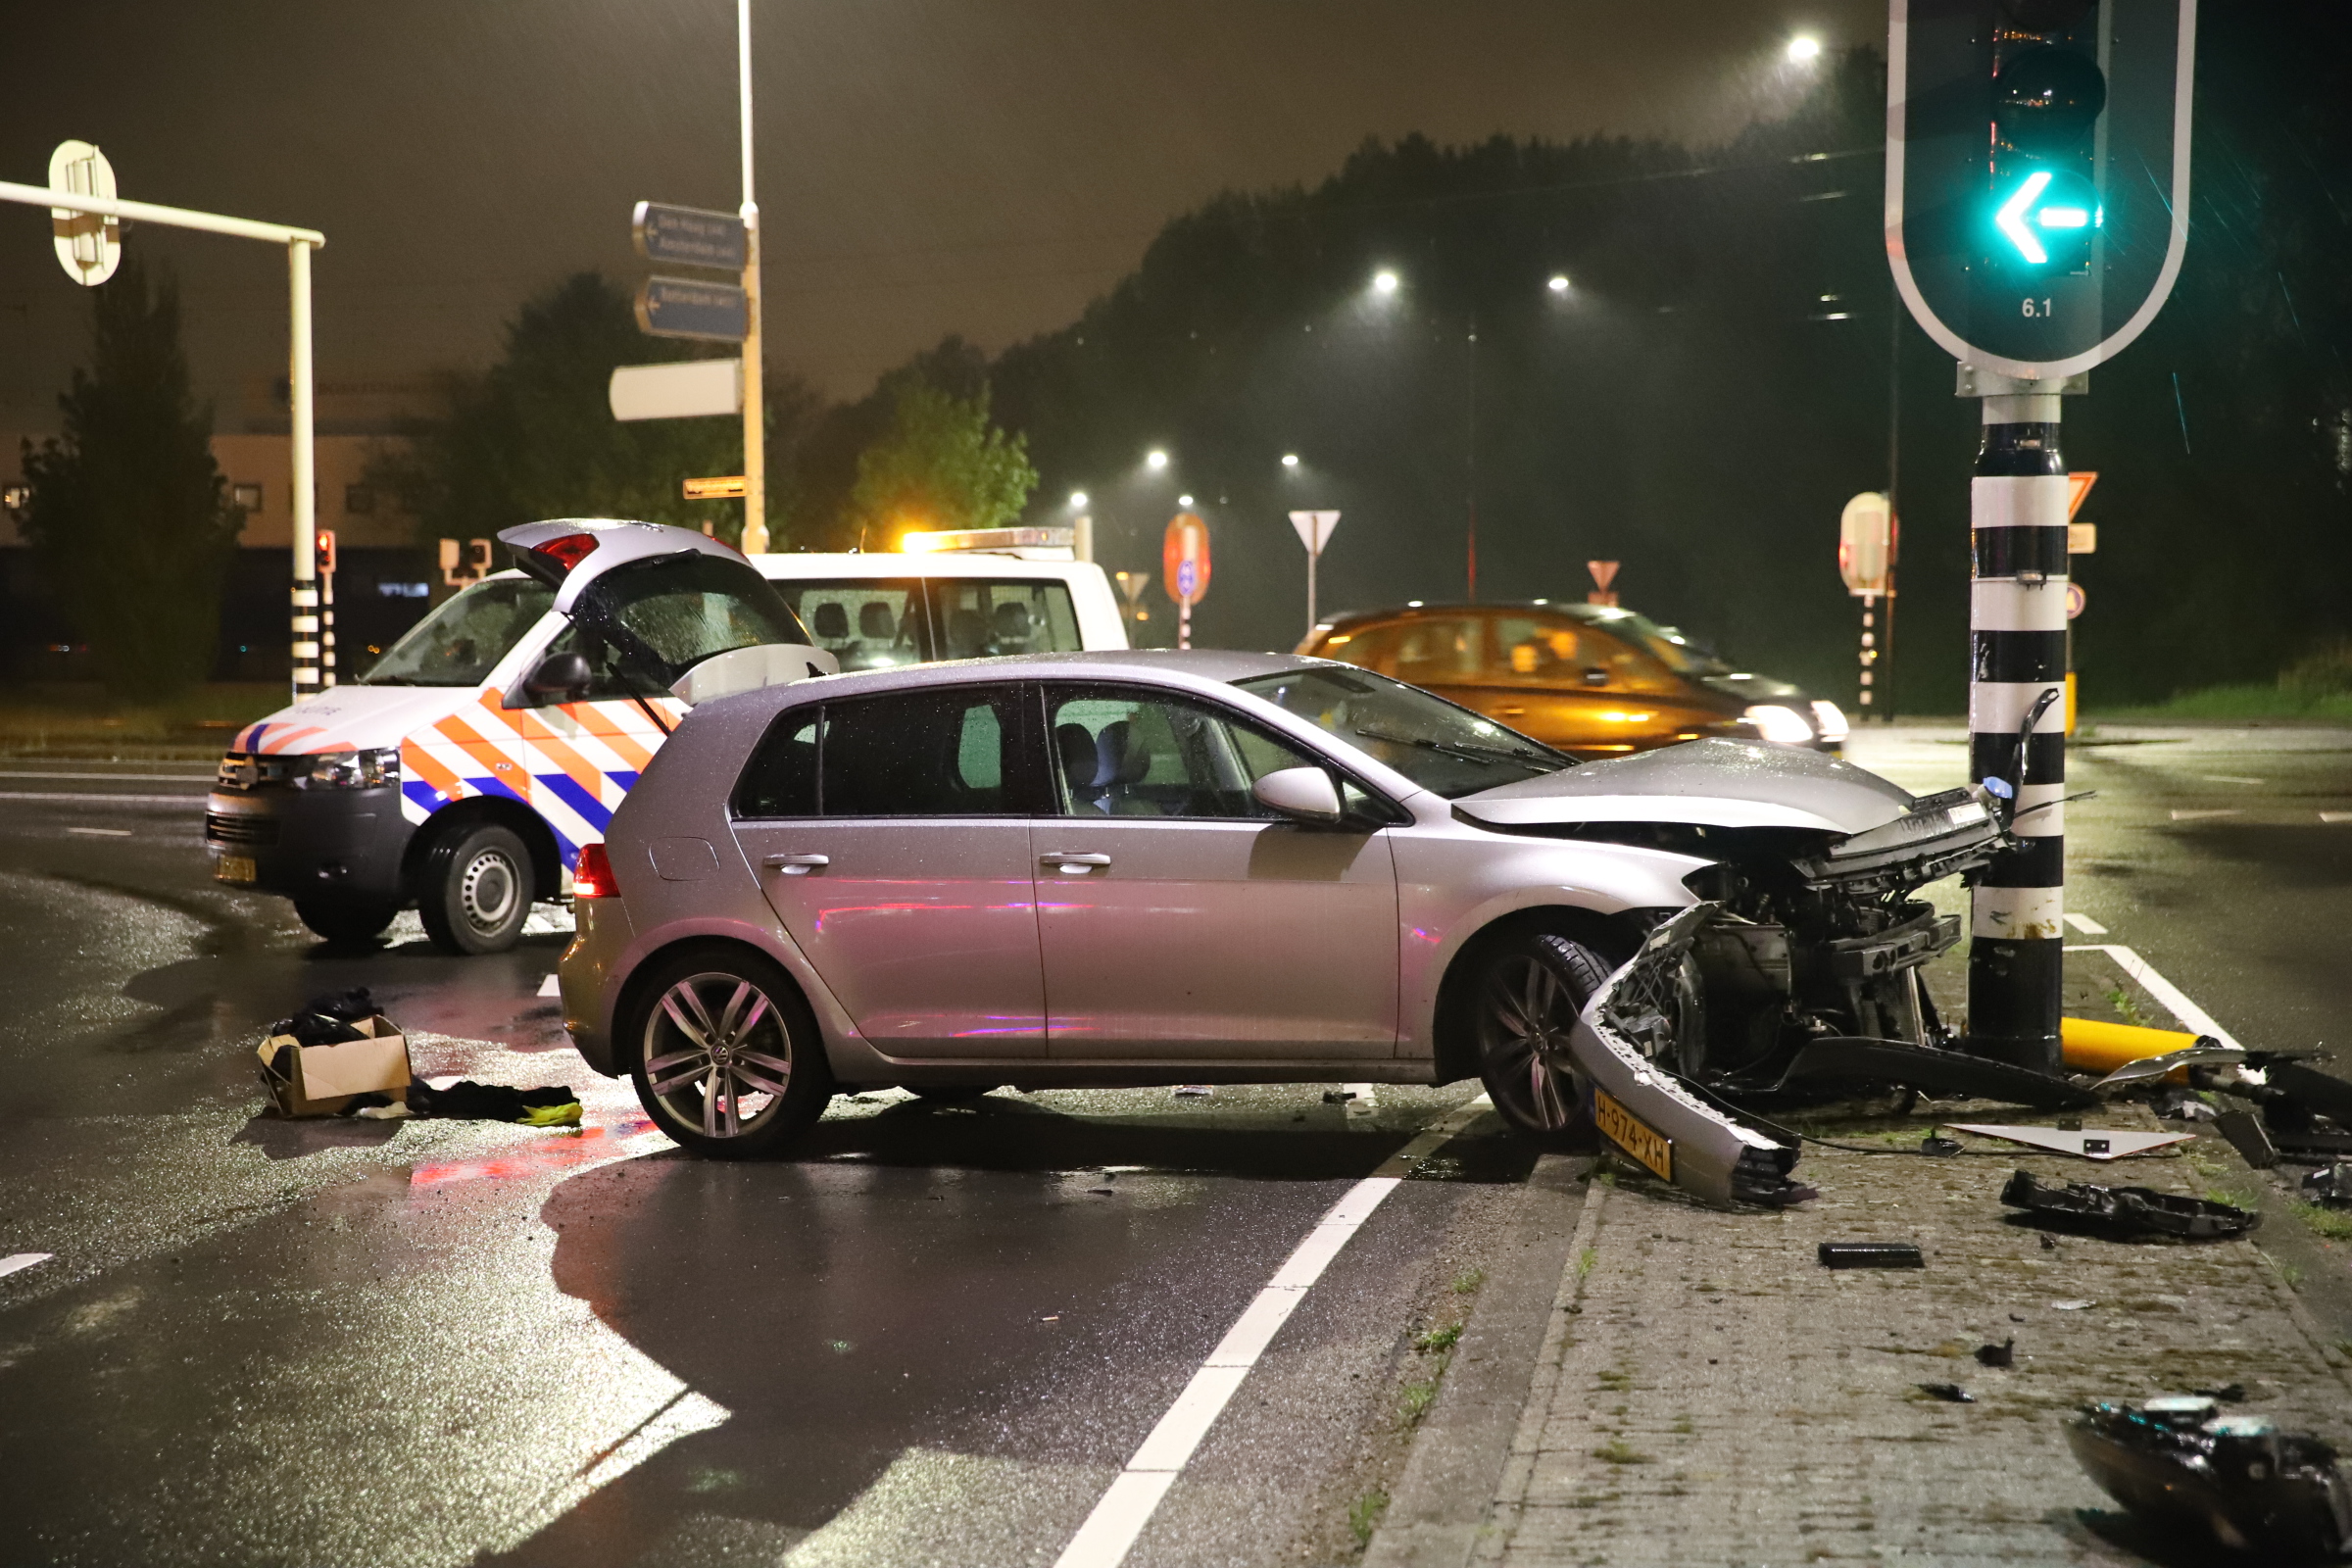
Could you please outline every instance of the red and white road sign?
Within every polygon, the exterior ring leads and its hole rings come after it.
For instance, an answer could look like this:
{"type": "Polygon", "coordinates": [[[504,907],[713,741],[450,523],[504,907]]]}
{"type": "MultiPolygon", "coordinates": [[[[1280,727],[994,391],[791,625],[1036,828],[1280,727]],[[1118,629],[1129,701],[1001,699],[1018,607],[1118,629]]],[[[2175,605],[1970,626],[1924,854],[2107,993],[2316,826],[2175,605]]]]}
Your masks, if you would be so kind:
{"type": "Polygon", "coordinates": [[[1189,512],[1178,514],[1168,524],[1163,537],[1163,587],[1171,600],[1182,606],[1198,603],[1204,597],[1210,576],[1210,547],[1207,527],[1200,517],[1189,512]]]}

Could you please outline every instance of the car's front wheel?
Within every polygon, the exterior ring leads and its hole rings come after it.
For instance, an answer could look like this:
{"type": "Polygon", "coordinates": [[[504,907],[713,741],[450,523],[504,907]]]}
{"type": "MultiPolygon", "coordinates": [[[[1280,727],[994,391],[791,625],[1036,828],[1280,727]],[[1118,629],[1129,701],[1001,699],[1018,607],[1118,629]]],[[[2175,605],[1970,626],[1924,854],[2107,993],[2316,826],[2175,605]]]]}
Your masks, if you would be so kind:
{"type": "Polygon", "coordinates": [[[631,1052],[634,1085],[648,1115],[662,1132],[691,1152],[710,1158],[753,1158],[779,1153],[819,1117],[833,1090],[813,1019],[790,980],[770,962],[752,953],[705,950],[661,960],[639,988],[620,1036],[631,1052]]]}
{"type": "Polygon", "coordinates": [[[535,878],[532,858],[521,838],[509,828],[492,823],[454,833],[430,852],[418,898],[419,916],[432,943],[447,953],[474,955],[503,952],[515,944],[529,911],[535,878]]]}
{"type": "Polygon", "coordinates": [[[1611,967],[1592,948],[1552,933],[1527,933],[1506,938],[1486,956],[1471,995],[1482,1081],[1495,1109],[1518,1130],[1550,1140],[1573,1141],[1589,1135],[1592,1120],[1572,1064],[1569,1042],[1583,1007],[1606,980],[1611,967]]]}

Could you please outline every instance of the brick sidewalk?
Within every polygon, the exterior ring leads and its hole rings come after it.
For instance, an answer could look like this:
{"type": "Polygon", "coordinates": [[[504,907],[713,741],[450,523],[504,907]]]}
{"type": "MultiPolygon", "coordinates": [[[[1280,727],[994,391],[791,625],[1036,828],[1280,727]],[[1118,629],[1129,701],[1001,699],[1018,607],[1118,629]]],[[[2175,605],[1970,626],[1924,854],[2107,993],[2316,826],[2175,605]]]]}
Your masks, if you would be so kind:
{"type": "MultiPolygon", "coordinates": [[[[2106,1163],[2017,1153],[1936,1159],[1810,1149],[1798,1170],[1824,1197],[1789,1212],[1714,1212],[1643,1179],[1592,1186],[1524,1413],[1474,1561],[1508,1564],[1775,1564],[1857,1560],[1979,1563],[2138,1563],[2137,1533],[2066,1452],[2061,1422],[2080,1403],[2243,1383],[2251,1409],[2341,1444],[2352,1434],[2352,1380],[2269,1261],[2249,1244],[2133,1245],[2062,1237],[2047,1250],[2035,1230],[2004,1224],[1996,1194],[2013,1167],[2044,1177],[2197,1192],[2194,1169],[2177,1155],[2106,1163]],[[1819,1241],[1903,1239],[1923,1246],[1925,1271],[1829,1271],[1815,1260],[1819,1241]],[[2014,1336],[2015,1370],[1981,1368],[1971,1352],[2014,1336]],[[1945,1404],[1919,1393],[1920,1383],[1960,1383],[1979,1403],[1945,1404]]],[[[2143,1107],[2119,1105],[2091,1116],[2094,1125],[2154,1126],[2143,1107]]],[[[1962,1120],[2048,1121],[2007,1110],[1962,1120]]],[[[1910,1121],[1907,1142],[1933,1123],[1910,1121]]]]}

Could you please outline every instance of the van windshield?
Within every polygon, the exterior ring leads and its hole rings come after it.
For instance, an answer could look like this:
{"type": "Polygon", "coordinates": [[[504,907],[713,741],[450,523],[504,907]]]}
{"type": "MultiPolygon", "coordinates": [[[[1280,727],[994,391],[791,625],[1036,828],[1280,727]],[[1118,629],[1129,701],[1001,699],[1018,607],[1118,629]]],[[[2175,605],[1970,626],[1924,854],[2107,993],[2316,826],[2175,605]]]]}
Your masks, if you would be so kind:
{"type": "Polygon", "coordinates": [[[359,680],[362,685],[478,686],[552,606],[554,593],[543,584],[521,577],[501,577],[477,582],[444,603],[388,649],[359,680]]]}

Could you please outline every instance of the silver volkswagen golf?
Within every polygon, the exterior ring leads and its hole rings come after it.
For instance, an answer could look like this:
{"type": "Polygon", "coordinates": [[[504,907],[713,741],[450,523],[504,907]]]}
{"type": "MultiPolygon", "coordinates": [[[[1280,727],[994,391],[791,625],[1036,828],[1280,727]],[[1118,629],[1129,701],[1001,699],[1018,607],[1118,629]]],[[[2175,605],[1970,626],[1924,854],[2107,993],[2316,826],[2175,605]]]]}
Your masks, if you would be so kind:
{"type": "Polygon", "coordinates": [[[566,1029],[596,1071],[630,1075],[655,1124],[692,1152],[727,1157],[783,1151],[836,1093],[890,1085],[948,1100],[992,1089],[1346,1080],[1432,1084],[1478,1076],[1506,1119],[1534,1135],[1606,1136],[1664,1177],[1719,1201],[1788,1195],[1795,1151],[1740,1122],[1721,1097],[1837,1070],[1824,1047],[1874,1048],[1877,1073],[1923,1082],[1966,1064],[1936,1021],[1916,967],[1957,940],[1956,924],[1911,896],[1923,882],[1978,865],[2011,839],[1997,799],[1975,787],[1920,800],[1869,772],[1811,752],[1713,740],[1584,765],[1464,709],[1378,674],[1314,659],[1234,653],[1131,652],[989,660],[802,680],[698,706],[657,755],[578,871],[577,936],[560,965],[566,1029]],[[1909,1053],[1928,1067],[1888,1067],[1886,1052],[1909,1053]]]}

